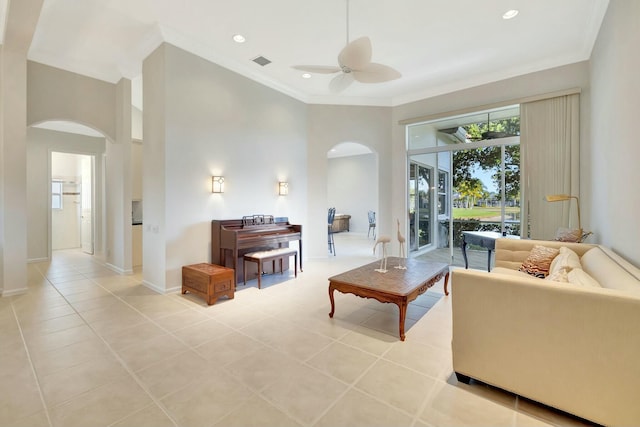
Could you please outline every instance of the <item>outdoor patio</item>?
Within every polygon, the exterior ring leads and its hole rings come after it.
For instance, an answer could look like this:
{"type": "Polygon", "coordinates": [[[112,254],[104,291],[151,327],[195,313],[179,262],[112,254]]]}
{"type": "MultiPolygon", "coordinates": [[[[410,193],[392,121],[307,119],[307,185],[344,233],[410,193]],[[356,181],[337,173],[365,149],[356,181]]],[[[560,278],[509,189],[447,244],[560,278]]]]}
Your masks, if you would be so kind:
{"type": "MultiPolygon", "coordinates": [[[[377,248],[375,257],[373,253],[374,239],[368,237],[364,234],[349,232],[334,233],[336,250],[336,257],[341,258],[350,256],[365,257],[369,258],[373,260],[381,257],[381,247],[377,248]]],[[[451,258],[449,248],[439,248],[418,255],[419,258],[448,263],[455,267],[464,267],[464,260],[460,248],[455,248],[453,252],[453,261],[451,258]]],[[[485,270],[487,265],[487,251],[467,249],[467,254],[469,262],[469,268],[483,270],[485,270]]],[[[390,256],[398,256],[395,252],[387,254],[390,256]]],[[[412,257],[416,254],[410,253],[409,256],[412,257]]],[[[492,268],[494,262],[492,253],[492,268]]]]}

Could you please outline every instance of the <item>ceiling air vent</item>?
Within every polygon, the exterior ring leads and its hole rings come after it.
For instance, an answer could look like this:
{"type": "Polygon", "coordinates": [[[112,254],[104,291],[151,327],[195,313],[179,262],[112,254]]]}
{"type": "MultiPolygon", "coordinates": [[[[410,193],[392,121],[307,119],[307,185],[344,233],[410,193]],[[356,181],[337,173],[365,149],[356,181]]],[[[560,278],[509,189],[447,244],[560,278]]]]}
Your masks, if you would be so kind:
{"type": "Polygon", "coordinates": [[[262,56],[259,56],[251,60],[258,64],[262,66],[265,66],[272,62],[266,58],[262,56]]]}

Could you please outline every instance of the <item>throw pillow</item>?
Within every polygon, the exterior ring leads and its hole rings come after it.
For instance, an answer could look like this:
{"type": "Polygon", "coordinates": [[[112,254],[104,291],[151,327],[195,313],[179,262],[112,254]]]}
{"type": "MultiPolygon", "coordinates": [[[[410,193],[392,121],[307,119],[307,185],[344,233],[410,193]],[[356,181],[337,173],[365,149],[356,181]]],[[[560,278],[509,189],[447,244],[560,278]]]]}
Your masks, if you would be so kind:
{"type": "Polygon", "coordinates": [[[573,269],[578,268],[582,268],[579,256],[575,252],[569,248],[564,246],[559,249],[559,255],[553,259],[550,266],[549,275],[557,274],[561,270],[566,270],[567,273],[573,269]]]}
{"type": "Polygon", "coordinates": [[[559,254],[559,250],[555,248],[552,248],[539,245],[535,245],[524,262],[519,269],[519,270],[539,278],[544,278],[548,275],[551,263],[555,257],[559,254]]]}
{"type": "Polygon", "coordinates": [[[565,269],[558,269],[560,270],[554,272],[550,271],[549,275],[544,279],[546,280],[561,282],[569,282],[568,277],[568,271],[565,269]]]}
{"type": "Polygon", "coordinates": [[[601,287],[601,285],[591,276],[582,269],[573,269],[567,275],[569,283],[587,287],[601,287]]]}

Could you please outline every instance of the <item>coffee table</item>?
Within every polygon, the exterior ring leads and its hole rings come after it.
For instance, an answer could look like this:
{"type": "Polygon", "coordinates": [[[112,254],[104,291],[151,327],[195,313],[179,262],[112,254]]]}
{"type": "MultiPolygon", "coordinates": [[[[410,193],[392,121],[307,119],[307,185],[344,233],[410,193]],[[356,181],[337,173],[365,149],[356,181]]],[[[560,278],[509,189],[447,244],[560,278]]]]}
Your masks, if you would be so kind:
{"type": "Polygon", "coordinates": [[[331,304],[331,310],[329,317],[333,317],[335,310],[333,291],[337,290],[343,293],[351,293],[362,298],[372,298],[384,303],[395,303],[399,309],[399,333],[401,341],[405,341],[405,322],[408,303],[414,300],[443,277],[445,278],[444,288],[445,294],[449,294],[447,287],[449,275],[449,264],[434,262],[412,258],[404,260],[396,257],[388,257],[387,262],[388,269],[385,274],[374,270],[380,267],[380,261],[376,261],[329,278],[329,296],[331,304]],[[394,268],[402,261],[406,261],[406,269],[398,269],[394,268]]]}

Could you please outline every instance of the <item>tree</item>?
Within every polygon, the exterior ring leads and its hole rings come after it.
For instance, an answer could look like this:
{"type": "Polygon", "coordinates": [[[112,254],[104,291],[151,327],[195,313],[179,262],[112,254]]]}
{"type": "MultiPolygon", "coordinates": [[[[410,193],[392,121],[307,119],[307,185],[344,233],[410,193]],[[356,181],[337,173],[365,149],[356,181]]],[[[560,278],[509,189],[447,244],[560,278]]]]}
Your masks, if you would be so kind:
{"type": "MultiPolygon", "coordinates": [[[[484,170],[493,172],[492,178],[499,191],[497,195],[498,200],[501,200],[501,194],[502,184],[500,175],[501,151],[499,147],[485,147],[481,148],[457,151],[453,153],[454,171],[453,179],[454,187],[460,187],[462,183],[473,179],[472,172],[476,166],[484,170]]],[[[462,127],[466,130],[469,140],[481,140],[488,136],[500,134],[509,135],[519,135],[520,121],[519,116],[505,119],[491,121],[487,123],[475,123],[462,127]]],[[[505,146],[505,194],[507,199],[518,199],[520,192],[520,145],[505,146]]]]}
{"type": "Polygon", "coordinates": [[[466,208],[473,208],[478,198],[481,198],[486,191],[480,179],[476,178],[470,178],[470,179],[461,181],[458,186],[456,186],[454,190],[459,194],[463,201],[466,208]]]}

